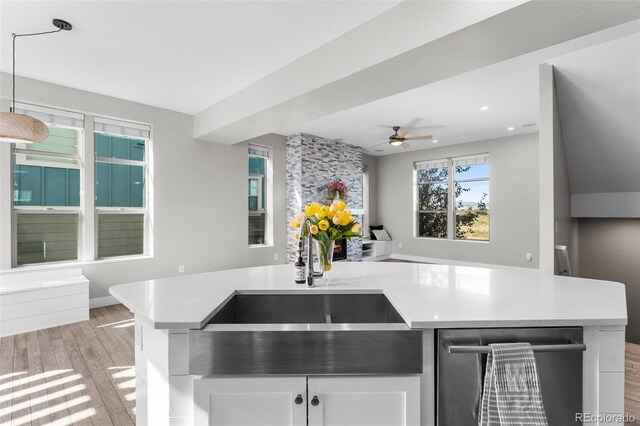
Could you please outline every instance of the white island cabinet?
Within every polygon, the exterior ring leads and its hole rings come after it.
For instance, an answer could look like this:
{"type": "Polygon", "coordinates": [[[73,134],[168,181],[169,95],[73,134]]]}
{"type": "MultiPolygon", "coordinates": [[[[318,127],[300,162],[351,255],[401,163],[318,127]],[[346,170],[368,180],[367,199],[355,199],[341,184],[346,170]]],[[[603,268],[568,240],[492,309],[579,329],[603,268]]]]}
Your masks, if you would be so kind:
{"type": "MultiPolygon", "coordinates": [[[[491,269],[438,265],[398,263],[343,263],[334,264],[329,284],[309,289],[293,283],[291,265],[267,266],[176,277],[114,286],[109,291],[135,314],[137,423],[141,425],[273,424],[288,425],[385,424],[435,426],[435,330],[460,328],[581,327],[586,348],[583,354],[582,409],[591,416],[610,419],[623,414],[624,388],[624,334],[627,321],[625,290],[622,284],[602,281],[544,275],[535,270],[491,269]],[[383,293],[410,329],[422,329],[423,362],[422,375],[357,376],[203,376],[189,373],[189,331],[204,328],[214,314],[235,294],[266,293],[286,294],[341,293],[383,293]]],[[[622,426],[622,422],[602,423],[622,426]]]]}
{"type": "Polygon", "coordinates": [[[194,423],[198,425],[226,426],[232,424],[241,424],[247,426],[307,426],[333,426],[344,425],[359,426],[418,425],[420,416],[419,376],[401,376],[379,377],[351,376],[317,377],[307,377],[202,378],[194,380],[194,423]]]}

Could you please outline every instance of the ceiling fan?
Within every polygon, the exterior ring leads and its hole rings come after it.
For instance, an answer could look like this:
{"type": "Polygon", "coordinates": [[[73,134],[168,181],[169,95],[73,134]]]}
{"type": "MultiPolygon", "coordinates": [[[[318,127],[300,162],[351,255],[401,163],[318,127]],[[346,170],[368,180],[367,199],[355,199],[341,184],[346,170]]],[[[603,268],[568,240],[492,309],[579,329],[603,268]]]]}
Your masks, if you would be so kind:
{"type": "Polygon", "coordinates": [[[387,143],[393,146],[399,146],[403,148],[408,148],[410,145],[405,141],[422,140],[431,140],[433,136],[432,135],[420,136],[407,136],[408,131],[401,130],[400,126],[393,126],[392,128],[395,132],[393,135],[389,136],[388,141],[374,146],[378,146],[387,143]]]}

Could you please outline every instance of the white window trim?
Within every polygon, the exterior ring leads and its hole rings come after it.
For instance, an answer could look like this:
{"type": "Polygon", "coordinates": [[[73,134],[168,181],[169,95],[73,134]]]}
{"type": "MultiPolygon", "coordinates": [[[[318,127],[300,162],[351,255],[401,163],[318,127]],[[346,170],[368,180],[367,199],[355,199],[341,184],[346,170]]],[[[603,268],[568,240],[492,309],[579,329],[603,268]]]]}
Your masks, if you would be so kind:
{"type": "MultiPolygon", "coordinates": [[[[151,181],[150,176],[150,161],[151,133],[148,133],[149,138],[116,134],[99,131],[94,130],[92,139],[94,146],[95,153],[95,134],[100,133],[137,139],[141,140],[145,140],[145,156],[144,160],[133,160],[94,156],[93,167],[94,178],[93,181],[95,191],[95,164],[99,162],[105,163],[143,167],[144,180],[145,184],[144,189],[144,207],[113,207],[95,206],[95,202],[93,203],[94,215],[93,249],[94,253],[92,260],[97,261],[105,261],[115,259],[127,258],[134,259],[144,257],[151,257],[151,223],[149,209],[151,192],[148,183],[151,181]],[[99,257],[98,246],[99,237],[98,234],[98,216],[101,214],[143,214],[144,227],[143,234],[143,254],[114,256],[99,257]]],[[[115,120],[104,119],[96,116],[93,121],[96,123],[111,121],[116,122],[115,120]]],[[[136,125],[136,128],[143,128],[146,126],[136,125]]],[[[134,123],[127,123],[130,127],[134,123]]],[[[95,192],[93,199],[95,200],[95,192]]]]}
{"type": "MultiPolygon", "coordinates": [[[[462,165],[455,163],[470,159],[478,159],[469,163],[469,165],[478,164],[489,164],[490,171],[489,155],[487,152],[482,154],[451,157],[444,159],[429,160],[414,162],[413,179],[413,238],[423,240],[448,241],[455,241],[473,243],[490,243],[491,237],[487,240],[477,240],[456,238],[455,183],[458,182],[477,182],[486,181],[490,184],[491,180],[489,176],[485,178],[455,179],[455,166],[462,165]],[[447,210],[418,210],[418,189],[419,185],[432,184],[438,183],[447,184],[448,197],[447,210]],[[419,235],[419,213],[434,213],[447,214],[447,237],[443,238],[437,237],[419,235]],[[418,183],[418,170],[425,168],[442,168],[446,165],[448,173],[446,181],[433,181],[418,183]]],[[[491,208],[486,210],[491,216],[491,208]]]]}
{"type": "MultiPolygon", "coordinates": [[[[248,210],[248,204],[247,207],[248,214],[247,218],[252,214],[265,214],[265,241],[261,244],[248,244],[249,249],[258,248],[266,248],[273,247],[274,243],[273,238],[273,158],[273,151],[270,147],[251,145],[248,147],[247,165],[250,157],[262,158],[266,158],[266,163],[264,179],[259,181],[259,186],[265,185],[264,181],[266,181],[265,194],[265,206],[263,210],[248,210]],[[252,149],[254,146],[268,154],[266,155],[256,155],[252,149]]],[[[261,175],[247,173],[247,181],[252,176],[264,176],[261,175]]],[[[259,202],[260,200],[262,191],[259,191],[259,202]]]]}
{"type": "MultiPolygon", "coordinates": [[[[59,112],[62,118],[72,117],[79,126],[70,126],[65,123],[48,123],[57,127],[67,127],[80,130],[78,138],[78,154],[53,153],[44,156],[73,159],[80,161],[80,206],[13,206],[13,176],[12,158],[14,154],[15,144],[0,145],[0,171],[6,166],[6,181],[10,182],[7,188],[3,188],[0,192],[12,195],[2,209],[9,215],[0,214],[2,220],[11,233],[11,238],[3,241],[0,250],[0,271],[52,269],[114,262],[143,260],[153,258],[152,205],[153,189],[149,183],[153,181],[153,129],[151,125],[113,119],[119,123],[125,123],[127,127],[144,129],[150,137],[129,136],[146,140],[145,149],[145,205],[144,254],[101,258],[97,258],[97,210],[95,206],[95,162],[84,153],[95,153],[94,124],[95,114],[29,105],[29,111],[35,111],[39,114],[47,111],[59,112]],[[75,260],[17,265],[17,213],[39,213],[58,214],[78,212],[78,256],[75,260]]],[[[37,152],[17,148],[18,155],[28,154],[37,156],[37,152]]],[[[117,159],[101,159],[100,161],[124,164],[117,159]]],[[[137,213],[142,208],[130,208],[137,213]]],[[[120,160],[127,162],[136,160],[120,160]]],[[[102,207],[98,210],[110,209],[102,207]]]]}
{"type": "MultiPolygon", "coordinates": [[[[81,261],[84,257],[84,250],[82,234],[82,208],[84,195],[82,190],[83,172],[82,167],[85,151],[83,142],[86,138],[86,133],[84,128],[45,122],[48,126],[55,127],[69,128],[78,131],[77,142],[78,149],[76,154],[69,154],[16,148],[16,144],[11,144],[10,156],[16,156],[16,164],[51,167],[51,165],[33,161],[17,161],[21,158],[26,159],[26,155],[76,160],[78,165],[64,168],[76,169],[80,170],[80,181],[79,206],[14,206],[14,175],[13,162],[10,157],[11,163],[10,172],[11,198],[10,202],[11,210],[11,268],[14,269],[52,264],[67,264],[81,261]],[[30,263],[22,265],[17,265],[17,214],[68,214],[75,212],[78,216],[77,243],[77,258],[73,260],[54,262],[30,263]]],[[[86,125],[86,117],[82,114],[69,112],[30,105],[31,109],[38,111],[39,115],[51,110],[51,114],[62,113],[74,114],[76,123],[86,125]]],[[[26,109],[23,113],[30,113],[26,109]]],[[[46,118],[45,114],[41,118],[46,118]]]]}

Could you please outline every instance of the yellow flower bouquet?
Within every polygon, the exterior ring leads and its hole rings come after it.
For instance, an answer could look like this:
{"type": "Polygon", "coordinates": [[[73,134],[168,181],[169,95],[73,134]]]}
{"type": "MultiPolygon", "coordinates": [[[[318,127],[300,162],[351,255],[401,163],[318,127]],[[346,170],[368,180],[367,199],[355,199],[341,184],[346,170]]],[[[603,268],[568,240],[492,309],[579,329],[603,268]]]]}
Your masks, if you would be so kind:
{"type": "Polygon", "coordinates": [[[318,257],[321,269],[326,272],[330,270],[332,261],[334,242],[337,240],[350,239],[354,237],[360,237],[361,224],[355,220],[347,206],[344,202],[335,200],[331,205],[325,205],[315,202],[305,206],[303,211],[298,214],[290,220],[290,227],[293,229],[301,229],[296,235],[296,239],[310,234],[312,238],[316,241],[318,250],[318,257]]]}

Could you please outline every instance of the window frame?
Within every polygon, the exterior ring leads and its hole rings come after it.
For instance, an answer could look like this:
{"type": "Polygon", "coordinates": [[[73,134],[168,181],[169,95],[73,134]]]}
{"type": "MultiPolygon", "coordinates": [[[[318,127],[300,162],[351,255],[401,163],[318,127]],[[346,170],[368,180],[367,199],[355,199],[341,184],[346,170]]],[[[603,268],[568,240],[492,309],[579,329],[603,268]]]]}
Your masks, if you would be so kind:
{"type": "MultiPolygon", "coordinates": [[[[17,148],[15,143],[10,145],[6,157],[7,164],[10,199],[9,203],[10,247],[6,247],[6,267],[12,269],[43,270],[69,265],[82,265],[98,263],[106,263],[148,258],[153,257],[153,229],[152,225],[153,207],[153,125],[128,119],[107,118],[101,114],[85,113],[59,108],[15,103],[23,106],[24,111],[19,111],[38,118],[50,127],[70,128],[77,131],[77,154],[42,151],[43,155],[39,155],[39,151],[17,148]],[[135,134],[125,135],[114,132],[115,135],[145,140],[144,177],[145,181],[144,196],[144,207],[100,207],[100,213],[96,212],[95,187],[95,133],[109,133],[105,131],[98,131],[97,127],[115,125],[129,123],[135,134]],[[80,189],[78,206],[15,206],[15,180],[14,155],[25,155],[68,159],[76,161],[77,167],[68,167],[78,169],[80,189]],[[75,259],[58,261],[18,264],[17,250],[18,214],[77,214],[78,219],[77,240],[77,255],[75,259]],[[98,257],[98,214],[131,213],[137,214],[144,213],[144,248],[142,254],[102,257],[98,257]],[[101,124],[96,125],[96,119],[101,120],[101,124]],[[52,117],[50,122],[47,117],[52,117]]],[[[124,164],[120,161],[128,162],[137,160],[104,159],[100,161],[124,164]]],[[[24,165],[47,166],[36,162],[24,165]]],[[[141,165],[131,163],[127,165],[141,165]]]]}
{"type": "Polygon", "coordinates": [[[264,214],[265,219],[264,222],[264,243],[248,244],[249,249],[253,248],[272,247],[273,245],[273,149],[266,146],[250,144],[248,148],[247,161],[247,178],[246,182],[248,183],[250,179],[258,179],[258,210],[250,210],[248,200],[249,196],[247,192],[247,232],[249,232],[249,217],[256,216],[264,214]],[[251,157],[265,159],[264,174],[250,173],[248,171],[249,161],[251,157]],[[256,151],[266,152],[266,155],[259,155],[256,151]],[[264,200],[262,195],[264,191],[264,200]],[[264,207],[260,208],[261,204],[264,207]]]}
{"type": "MultiPolygon", "coordinates": [[[[487,176],[480,178],[460,179],[456,179],[455,176],[457,173],[455,170],[456,165],[453,162],[458,158],[452,158],[452,172],[453,176],[454,188],[457,182],[463,183],[478,182],[486,182],[490,187],[490,173],[489,158],[488,154],[484,154],[487,160],[486,162],[475,164],[487,164],[489,167],[489,172],[487,176]]],[[[453,203],[453,240],[461,241],[490,242],[490,221],[489,224],[489,238],[485,240],[475,239],[469,239],[457,238],[456,233],[456,226],[458,213],[456,209],[456,201],[454,198],[453,203]]],[[[490,208],[487,208],[486,211],[489,218],[491,217],[490,208]]],[[[489,188],[489,194],[491,192],[489,188]]]]}
{"type": "MultiPolygon", "coordinates": [[[[460,241],[484,243],[490,243],[490,230],[489,233],[489,238],[485,240],[457,238],[456,233],[457,213],[456,208],[455,185],[458,182],[482,182],[486,181],[490,186],[491,179],[490,174],[490,157],[488,153],[480,153],[471,155],[455,156],[443,158],[413,162],[413,237],[416,239],[425,239],[441,241],[460,241]],[[419,210],[419,186],[424,185],[439,184],[447,184],[447,210],[419,210]],[[419,235],[419,225],[420,215],[425,213],[438,214],[447,214],[447,237],[425,236],[419,235]],[[478,164],[487,164],[489,167],[488,177],[464,179],[456,179],[456,161],[462,159],[475,157],[483,157],[487,160],[478,164]],[[418,171],[425,168],[419,165],[426,163],[443,163],[446,162],[447,174],[447,180],[437,181],[419,182],[418,175],[418,171]]],[[[487,214],[491,217],[491,209],[487,208],[487,214]]],[[[429,167],[432,168],[445,168],[443,167],[429,167]]]]}
{"type": "Polygon", "coordinates": [[[95,130],[94,124],[93,139],[94,153],[93,170],[94,200],[93,204],[94,218],[94,260],[98,261],[125,258],[129,258],[146,257],[150,256],[150,235],[151,229],[150,225],[149,208],[150,191],[148,183],[150,182],[149,169],[149,149],[151,145],[151,135],[147,138],[124,135],[95,130]],[[96,182],[97,163],[113,164],[130,166],[143,167],[144,184],[143,203],[143,207],[114,207],[96,206],[95,201],[97,197],[95,188],[96,182]],[[143,214],[143,252],[138,254],[99,257],[99,216],[103,214],[143,214]],[[95,134],[103,134],[144,141],[144,160],[134,160],[105,157],[101,157],[95,154],[95,134]]]}
{"type": "Polygon", "coordinates": [[[50,265],[74,263],[82,261],[84,254],[82,241],[83,237],[82,214],[82,209],[84,194],[82,190],[82,183],[86,173],[82,167],[85,156],[84,143],[86,131],[84,127],[58,124],[45,121],[45,126],[50,127],[71,129],[76,131],[77,154],[68,154],[50,151],[41,151],[18,148],[16,143],[10,144],[11,202],[11,268],[24,268],[50,265]],[[67,167],[79,170],[79,206],[28,206],[15,204],[15,166],[20,165],[42,167],[53,167],[37,161],[31,162],[25,158],[29,155],[36,157],[46,157],[72,160],[76,162],[77,167],[67,167]],[[77,251],[75,259],[56,261],[18,264],[18,215],[25,214],[42,214],[46,215],[61,214],[72,214],[77,214],[77,251]],[[19,161],[18,156],[24,156],[24,160],[19,161]]]}

